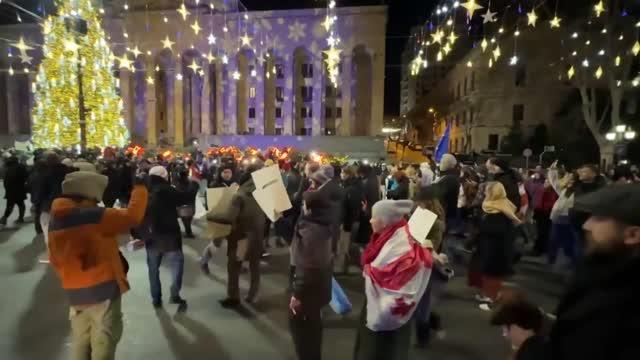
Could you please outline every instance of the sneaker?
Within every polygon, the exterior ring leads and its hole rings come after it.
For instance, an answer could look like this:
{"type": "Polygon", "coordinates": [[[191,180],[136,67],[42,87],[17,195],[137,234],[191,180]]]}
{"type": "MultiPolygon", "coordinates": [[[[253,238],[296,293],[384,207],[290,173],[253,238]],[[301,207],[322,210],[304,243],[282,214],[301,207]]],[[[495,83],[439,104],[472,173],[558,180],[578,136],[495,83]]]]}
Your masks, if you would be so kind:
{"type": "Polygon", "coordinates": [[[475,298],[478,302],[485,303],[491,303],[492,301],[492,299],[476,293],[475,298]]]}
{"type": "Polygon", "coordinates": [[[261,256],[262,259],[267,258],[271,256],[271,253],[270,253],[266,251],[264,251],[261,256]]]}
{"type": "Polygon", "coordinates": [[[226,298],[222,300],[219,300],[220,305],[224,308],[234,308],[239,306],[240,304],[240,300],[236,299],[228,298],[226,298]]]}
{"type": "Polygon", "coordinates": [[[171,304],[186,305],[186,300],[185,300],[179,296],[175,297],[171,297],[170,302],[171,304]]]}
{"type": "Polygon", "coordinates": [[[210,271],[208,263],[200,263],[200,268],[204,275],[210,275],[210,271]]]}
{"type": "Polygon", "coordinates": [[[479,309],[480,309],[484,311],[491,311],[492,309],[490,305],[491,304],[485,303],[478,305],[479,309]]]}

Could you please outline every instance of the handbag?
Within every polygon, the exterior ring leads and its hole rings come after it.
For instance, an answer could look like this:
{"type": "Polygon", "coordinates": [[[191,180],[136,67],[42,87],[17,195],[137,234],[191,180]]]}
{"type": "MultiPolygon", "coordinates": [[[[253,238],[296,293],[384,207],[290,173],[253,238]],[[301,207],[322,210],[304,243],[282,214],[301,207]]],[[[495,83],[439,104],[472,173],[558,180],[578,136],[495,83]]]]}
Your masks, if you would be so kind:
{"type": "Polygon", "coordinates": [[[186,218],[193,217],[195,213],[195,210],[193,206],[187,205],[184,205],[177,207],[178,216],[182,218],[186,218]]]}
{"type": "Polygon", "coordinates": [[[346,294],[338,282],[332,276],[332,297],[330,303],[332,309],[335,313],[340,315],[344,315],[348,313],[352,310],[352,305],[348,298],[346,294]]]}

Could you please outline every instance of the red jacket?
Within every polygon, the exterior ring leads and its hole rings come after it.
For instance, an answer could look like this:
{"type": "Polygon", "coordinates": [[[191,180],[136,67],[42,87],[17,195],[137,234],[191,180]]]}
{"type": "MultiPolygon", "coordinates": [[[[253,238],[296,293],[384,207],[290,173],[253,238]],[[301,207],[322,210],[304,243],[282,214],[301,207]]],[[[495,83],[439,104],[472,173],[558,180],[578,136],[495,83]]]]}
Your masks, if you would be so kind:
{"type": "Polygon", "coordinates": [[[558,197],[557,193],[555,191],[551,186],[547,188],[543,188],[536,192],[535,206],[535,210],[542,211],[548,213],[550,213],[558,197]]]}

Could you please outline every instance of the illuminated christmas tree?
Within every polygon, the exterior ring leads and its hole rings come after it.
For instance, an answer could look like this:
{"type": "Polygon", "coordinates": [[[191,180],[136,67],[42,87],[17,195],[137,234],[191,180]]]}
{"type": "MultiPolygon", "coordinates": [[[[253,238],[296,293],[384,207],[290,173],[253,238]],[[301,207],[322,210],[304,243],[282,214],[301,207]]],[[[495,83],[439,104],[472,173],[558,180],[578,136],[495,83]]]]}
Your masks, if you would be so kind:
{"type": "Polygon", "coordinates": [[[86,147],[124,146],[129,138],[129,133],[122,115],[122,102],[117,91],[118,81],[112,74],[112,62],[114,57],[109,47],[100,21],[99,10],[93,6],[91,0],[60,0],[58,6],[58,15],[48,17],[43,24],[44,43],[43,48],[44,59],[39,67],[39,71],[34,85],[35,99],[33,113],[33,142],[36,146],[45,148],[58,147],[66,148],[79,145],[81,141],[78,70],[82,75],[82,85],[84,101],[86,130],[86,147]],[[81,23],[86,20],[86,31],[78,31],[74,24],[81,23]]]}

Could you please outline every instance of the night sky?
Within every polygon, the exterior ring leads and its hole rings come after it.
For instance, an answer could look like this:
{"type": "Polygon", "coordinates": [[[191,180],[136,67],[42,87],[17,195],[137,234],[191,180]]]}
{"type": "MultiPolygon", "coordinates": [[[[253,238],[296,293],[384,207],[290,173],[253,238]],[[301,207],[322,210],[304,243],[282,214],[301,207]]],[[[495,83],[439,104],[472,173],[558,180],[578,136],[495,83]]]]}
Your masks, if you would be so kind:
{"type": "MultiPolygon", "coordinates": [[[[397,115],[399,111],[400,75],[401,54],[411,27],[425,21],[430,10],[436,2],[435,0],[422,0],[418,1],[402,0],[337,0],[337,6],[389,5],[389,9],[387,29],[386,52],[385,104],[385,114],[392,115],[397,115]]],[[[326,7],[326,0],[240,0],[250,10],[268,10],[287,9],[307,7],[326,7]]],[[[0,24],[15,23],[15,10],[5,4],[0,4],[0,24]]],[[[51,5],[54,0],[13,0],[14,2],[37,13],[38,5],[44,3],[51,5]]],[[[32,21],[28,14],[21,17],[26,21],[32,21]]]]}

